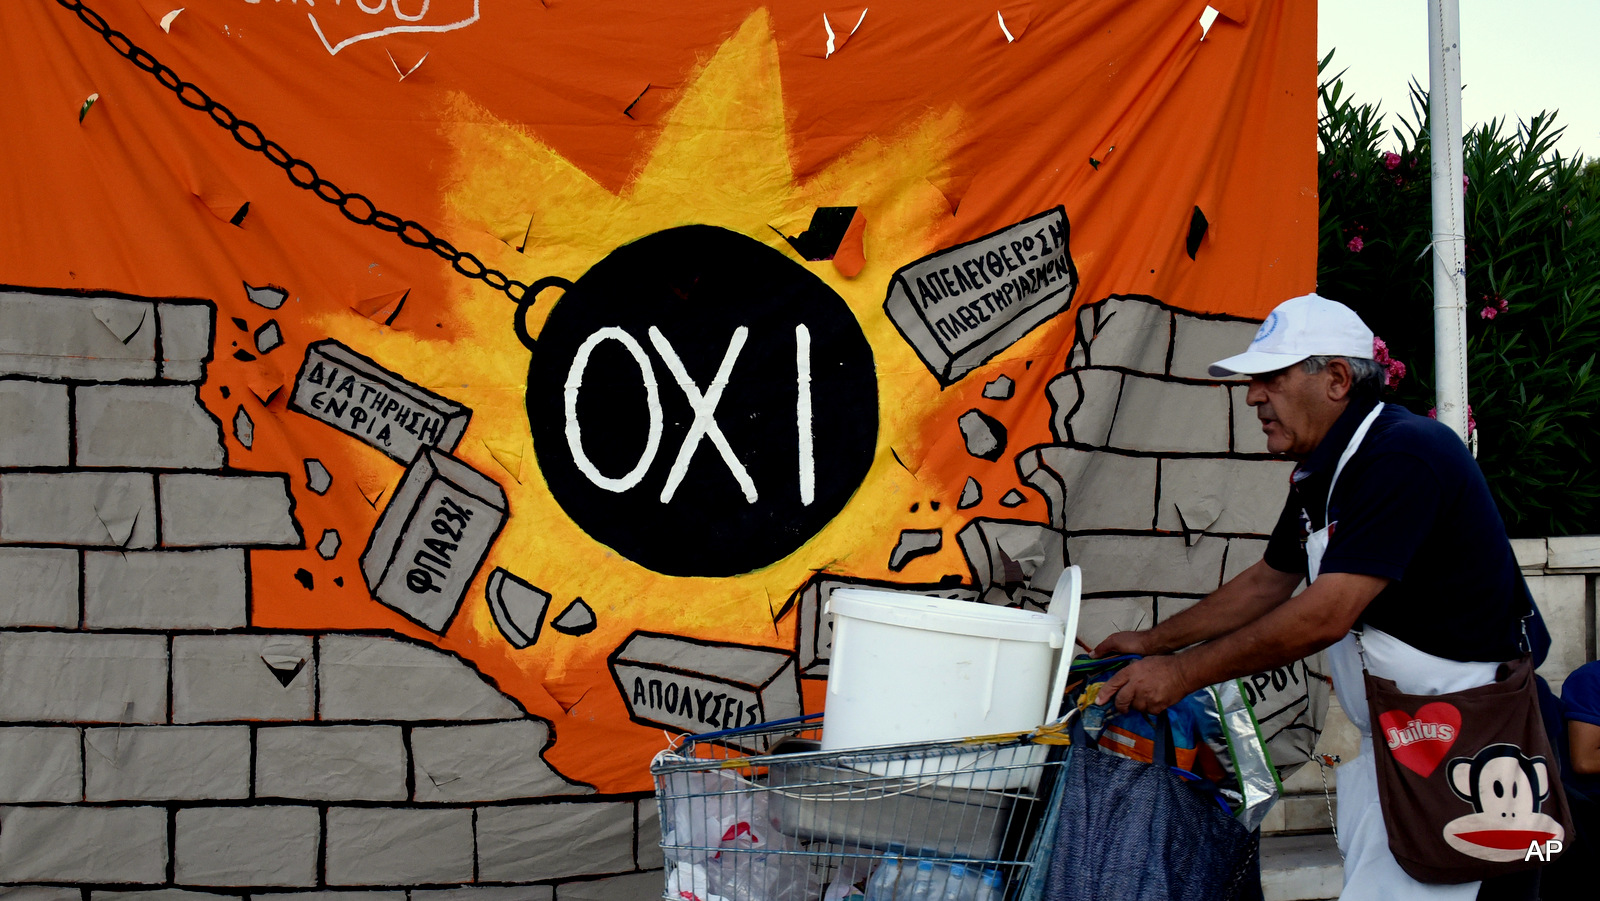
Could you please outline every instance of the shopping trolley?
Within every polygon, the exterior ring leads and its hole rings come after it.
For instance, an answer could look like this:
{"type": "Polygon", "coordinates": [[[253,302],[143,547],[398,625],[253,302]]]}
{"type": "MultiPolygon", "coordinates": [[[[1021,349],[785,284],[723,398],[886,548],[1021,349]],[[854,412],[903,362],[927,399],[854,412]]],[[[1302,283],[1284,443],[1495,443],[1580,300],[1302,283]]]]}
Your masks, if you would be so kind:
{"type": "Polygon", "coordinates": [[[1025,733],[832,751],[820,749],[821,719],[803,718],[749,729],[690,736],[657,756],[652,767],[660,813],[666,882],[663,897],[676,901],[815,901],[847,897],[850,885],[867,883],[872,901],[894,901],[870,890],[875,874],[881,883],[891,866],[911,879],[924,860],[937,880],[930,899],[940,901],[949,882],[954,897],[1011,901],[1023,897],[1031,877],[1040,878],[1053,830],[1045,820],[1067,751],[1065,721],[1025,733]],[[964,870],[970,892],[953,888],[964,870]]]}

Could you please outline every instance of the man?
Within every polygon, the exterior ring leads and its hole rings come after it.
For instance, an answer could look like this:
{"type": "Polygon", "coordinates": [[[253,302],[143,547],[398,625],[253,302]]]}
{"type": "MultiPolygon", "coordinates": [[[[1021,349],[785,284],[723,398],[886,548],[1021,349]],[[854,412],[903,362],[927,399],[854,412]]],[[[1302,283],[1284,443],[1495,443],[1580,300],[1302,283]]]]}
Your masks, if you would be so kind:
{"type": "Polygon", "coordinates": [[[1479,469],[1459,437],[1444,425],[1379,401],[1385,370],[1373,360],[1373,334],[1351,309],[1313,294],[1286,301],[1269,314],[1246,352],[1211,365],[1212,376],[1250,375],[1247,403],[1255,408],[1271,452],[1297,459],[1286,504],[1263,558],[1193,607],[1145,632],[1116,632],[1100,644],[1094,654],[1145,654],[1108,682],[1118,708],[1157,713],[1202,686],[1284,665],[1327,647],[1336,694],[1362,735],[1360,756],[1339,769],[1339,841],[1346,858],[1344,899],[1473,899],[1481,884],[1425,885],[1409,878],[1389,852],[1377,788],[1360,658],[1352,629],[1360,626],[1368,667],[1409,693],[1430,694],[1475,687],[1494,681],[1498,663],[1521,656],[1521,621],[1529,604],[1504,527],[1479,469]],[[1291,597],[1304,578],[1309,587],[1291,597]]]}

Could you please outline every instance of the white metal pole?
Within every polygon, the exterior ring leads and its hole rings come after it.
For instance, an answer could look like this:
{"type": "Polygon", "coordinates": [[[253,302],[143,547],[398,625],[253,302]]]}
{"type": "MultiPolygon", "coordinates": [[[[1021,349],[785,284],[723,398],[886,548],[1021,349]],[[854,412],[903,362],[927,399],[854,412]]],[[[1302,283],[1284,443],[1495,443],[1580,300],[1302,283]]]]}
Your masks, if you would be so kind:
{"type": "Polygon", "coordinates": [[[1437,418],[1466,440],[1468,416],[1466,338],[1465,231],[1461,99],[1459,0],[1431,0],[1429,7],[1429,95],[1432,183],[1435,373],[1437,418]]]}

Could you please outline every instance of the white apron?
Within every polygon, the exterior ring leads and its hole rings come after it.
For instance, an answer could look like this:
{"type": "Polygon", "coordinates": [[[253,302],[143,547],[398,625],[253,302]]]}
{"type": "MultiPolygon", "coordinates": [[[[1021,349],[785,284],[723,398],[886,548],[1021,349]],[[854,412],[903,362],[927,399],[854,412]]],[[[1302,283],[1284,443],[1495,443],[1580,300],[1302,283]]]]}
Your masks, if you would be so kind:
{"type": "MultiPolygon", "coordinates": [[[[1438,885],[1420,883],[1405,873],[1391,854],[1378,794],[1368,707],[1363,678],[1361,648],[1365,649],[1367,669],[1377,676],[1393,680],[1401,692],[1428,695],[1456,691],[1492,683],[1499,667],[1497,663],[1464,663],[1427,654],[1369,625],[1362,631],[1360,647],[1353,631],[1327,650],[1330,672],[1341,707],[1360,733],[1359,755],[1336,770],[1338,799],[1338,842],[1344,857],[1344,887],[1339,901],[1474,901],[1481,883],[1438,885]]],[[[1330,482],[1328,500],[1330,508],[1334,484],[1384,407],[1380,402],[1363,421],[1342,452],[1330,482]]],[[[1331,522],[1307,537],[1308,581],[1315,581],[1329,543],[1331,522]]]]}

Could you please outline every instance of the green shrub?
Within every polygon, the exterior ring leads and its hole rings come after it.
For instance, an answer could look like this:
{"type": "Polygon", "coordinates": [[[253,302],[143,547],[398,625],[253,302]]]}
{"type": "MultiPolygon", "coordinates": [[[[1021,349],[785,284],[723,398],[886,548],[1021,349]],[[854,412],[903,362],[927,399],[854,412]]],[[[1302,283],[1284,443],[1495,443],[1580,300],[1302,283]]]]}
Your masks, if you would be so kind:
{"type": "MultiPolygon", "coordinates": [[[[1553,149],[1560,132],[1551,113],[1542,113],[1512,128],[1500,119],[1473,128],[1464,138],[1468,360],[1468,398],[1478,429],[1478,459],[1512,535],[1533,536],[1600,532],[1600,480],[1592,459],[1600,450],[1600,379],[1593,370],[1600,347],[1600,168],[1579,158],[1565,159],[1553,149]]],[[[1433,333],[1429,138],[1426,95],[1413,84],[1410,110],[1387,135],[1377,108],[1350,100],[1338,75],[1321,83],[1318,292],[1355,308],[1409,370],[1390,398],[1420,413],[1433,407],[1433,333]]]]}

